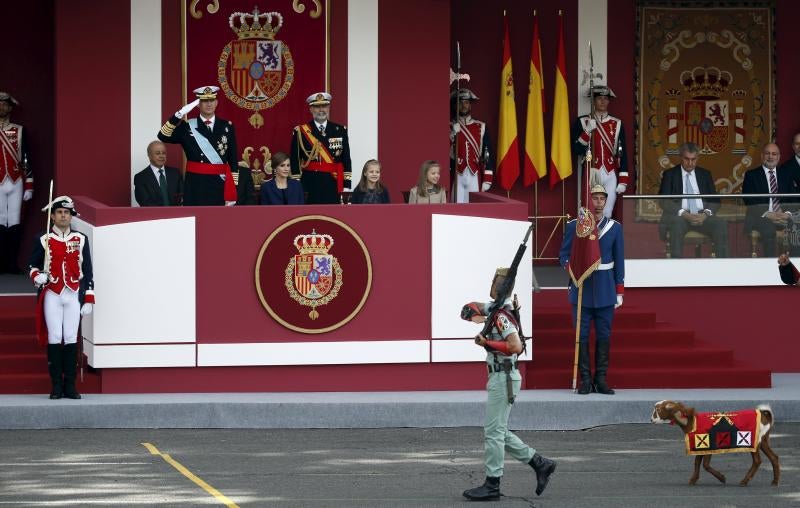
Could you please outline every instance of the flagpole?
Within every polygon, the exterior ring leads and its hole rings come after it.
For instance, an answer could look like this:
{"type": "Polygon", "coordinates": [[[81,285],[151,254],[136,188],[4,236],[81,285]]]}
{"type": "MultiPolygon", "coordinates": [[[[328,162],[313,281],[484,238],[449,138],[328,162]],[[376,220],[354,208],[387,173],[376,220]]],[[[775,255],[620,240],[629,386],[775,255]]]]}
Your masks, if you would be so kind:
{"type": "Polygon", "coordinates": [[[581,322],[582,300],[582,296],[583,284],[581,283],[578,287],[578,298],[577,303],[576,324],[575,339],[572,384],[572,388],[573,392],[577,392],[577,371],[578,367],[579,345],[581,322]]]}
{"type": "MultiPolygon", "coordinates": [[[[534,205],[534,221],[536,226],[534,229],[535,232],[534,237],[534,251],[537,257],[544,253],[539,253],[538,246],[538,182],[539,178],[537,173],[537,179],[534,183],[533,197],[534,205]]],[[[534,20],[536,20],[537,11],[534,8],[533,12],[534,20]]],[[[530,128],[530,125],[526,125],[526,128],[530,128]]],[[[542,79],[540,76],[540,81],[542,79]]],[[[541,104],[544,106],[544,103],[541,104]]],[[[542,65],[540,62],[540,66],[542,65]]],[[[540,90],[540,94],[542,93],[540,90]]]]}

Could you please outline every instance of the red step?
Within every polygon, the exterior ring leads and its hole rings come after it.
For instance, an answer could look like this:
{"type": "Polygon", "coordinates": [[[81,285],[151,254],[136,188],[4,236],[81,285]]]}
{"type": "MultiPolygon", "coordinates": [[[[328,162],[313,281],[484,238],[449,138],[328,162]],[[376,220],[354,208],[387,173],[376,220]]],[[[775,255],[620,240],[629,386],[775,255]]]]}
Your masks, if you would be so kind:
{"type": "MultiPolygon", "coordinates": [[[[691,348],[669,349],[664,347],[656,348],[621,348],[612,343],[611,354],[611,368],[615,369],[641,368],[648,367],[659,368],[665,365],[677,365],[685,367],[703,367],[710,364],[722,366],[733,365],[734,355],[732,350],[720,348],[701,346],[691,348]]],[[[533,360],[531,364],[534,369],[542,368],[546,369],[557,366],[571,366],[574,361],[574,348],[544,349],[534,349],[533,360]]]]}
{"type": "Polygon", "coordinates": [[[3,367],[3,372],[7,374],[18,373],[25,373],[34,372],[47,368],[47,358],[45,353],[43,351],[35,353],[0,353],[0,363],[3,367]]]}
{"type": "MultiPolygon", "coordinates": [[[[0,394],[49,394],[51,386],[46,364],[40,370],[40,372],[23,374],[17,373],[10,374],[3,372],[0,376],[0,394]]],[[[82,393],[100,393],[101,384],[100,375],[84,372],[83,382],[80,381],[80,374],[78,374],[77,387],[78,391],[82,393]]]]}
{"type": "MultiPolygon", "coordinates": [[[[536,308],[534,319],[534,330],[540,330],[554,328],[573,328],[572,322],[571,309],[565,302],[565,308],[536,308]]],[[[624,308],[614,313],[614,329],[629,327],[649,327],[656,324],[656,313],[651,311],[624,308]]]]}
{"type": "MultiPolygon", "coordinates": [[[[735,365],[725,367],[711,366],[700,368],[631,368],[610,368],[608,378],[609,385],[613,388],[628,389],[701,388],[771,388],[771,374],[768,370],[756,369],[735,365]]],[[[531,368],[527,369],[526,388],[545,389],[571,388],[572,368],[531,368]]]]}
{"type": "Polygon", "coordinates": [[[45,348],[39,346],[35,335],[29,331],[26,333],[0,333],[0,353],[12,354],[33,353],[45,353],[45,348]]]}
{"type": "MultiPolygon", "coordinates": [[[[615,321],[611,338],[612,348],[617,347],[682,348],[690,346],[696,341],[693,331],[664,324],[657,324],[650,328],[618,328],[615,321]]],[[[573,345],[575,341],[575,330],[570,328],[544,329],[534,328],[534,350],[558,348],[573,345]]]]}

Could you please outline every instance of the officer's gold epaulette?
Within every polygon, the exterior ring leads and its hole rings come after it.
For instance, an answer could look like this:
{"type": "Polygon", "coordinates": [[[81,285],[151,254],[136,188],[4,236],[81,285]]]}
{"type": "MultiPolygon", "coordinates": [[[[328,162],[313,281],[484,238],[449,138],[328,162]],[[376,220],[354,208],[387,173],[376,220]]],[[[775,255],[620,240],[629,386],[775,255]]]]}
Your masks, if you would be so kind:
{"type": "Polygon", "coordinates": [[[172,124],[171,122],[167,121],[162,127],[160,131],[163,135],[168,137],[172,135],[174,131],[177,126],[172,124]]]}

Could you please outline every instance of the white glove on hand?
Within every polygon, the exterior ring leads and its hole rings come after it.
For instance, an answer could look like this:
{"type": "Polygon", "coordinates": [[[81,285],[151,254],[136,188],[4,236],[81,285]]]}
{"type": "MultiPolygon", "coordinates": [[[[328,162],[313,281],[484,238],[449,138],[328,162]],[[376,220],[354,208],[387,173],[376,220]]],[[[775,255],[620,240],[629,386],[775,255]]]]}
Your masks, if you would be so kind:
{"type": "Polygon", "coordinates": [[[589,119],[585,128],[584,129],[588,134],[597,128],[597,123],[595,119],[589,119]]]}
{"type": "Polygon", "coordinates": [[[184,106],[174,114],[179,119],[181,119],[199,104],[200,100],[198,98],[192,102],[184,106]]]}
{"type": "Polygon", "coordinates": [[[455,123],[453,126],[453,132],[455,133],[459,133],[461,129],[461,127],[460,123],[455,123]]]}
{"type": "Polygon", "coordinates": [[[225,206],[231,207],[236,205],[236,201],[226,201],[225,204],[225,206]]]}
{"type": "Polygon", "coordinates": [[[32,199],[33,194],[33,190],[31,189],[27,189],[29,190],[25,190],[23,196],[23,201],[28,201],[31,199],[32,199]]]}
{"type": "Polygon", "coordinates": [[[616,300],[615,309],[616,309],[620,308],[623,304],[623,295],[616,295],[616,300]]]}
{"type": "Polygon", "coordinates": [[[47,283],[49,278],[47,273],[45,272],[41,272],[35,276],[34,279],[34,283],[39,286],[43,285],[47,283]]]}
{"type": "Polygon", "coordinates": [[[491,187],[491,182],[483,182],[482,184],[481,191],[484,192],[488,191],[491,187]]]}
{"type": "Polygon", "coordinates": [[[83,316],[85,316],[91,314],[93,310],[93,304],[91,303],[84,303],[81,308],[79,313],[83,316]]]}
{"type": "Polygon", "coordinates": [[[625,184],[618,184],[616,188],[616,193],[620,194],[625,192],[627,188],[627,185],[625,184]]]}

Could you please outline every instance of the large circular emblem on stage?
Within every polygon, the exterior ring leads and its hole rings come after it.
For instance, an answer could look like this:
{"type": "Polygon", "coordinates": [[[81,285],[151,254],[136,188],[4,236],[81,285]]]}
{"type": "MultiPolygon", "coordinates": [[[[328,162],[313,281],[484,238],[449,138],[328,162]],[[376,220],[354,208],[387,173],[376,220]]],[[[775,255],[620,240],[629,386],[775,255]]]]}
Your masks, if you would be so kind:
{"type": "Polygon", "coordinates": [[[273,318],[286,328],[303,333],[323,333],[334,330],[344,325],[356,316],[363,306],[371,289],[372,271],[371,260],[365,244],[354,230],[339,220],[321,215],[311,215],[296,218],[285,223],[270,234],[260,249],[255,268],[255,284],[262,305],[273,318]]]}

